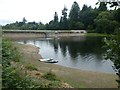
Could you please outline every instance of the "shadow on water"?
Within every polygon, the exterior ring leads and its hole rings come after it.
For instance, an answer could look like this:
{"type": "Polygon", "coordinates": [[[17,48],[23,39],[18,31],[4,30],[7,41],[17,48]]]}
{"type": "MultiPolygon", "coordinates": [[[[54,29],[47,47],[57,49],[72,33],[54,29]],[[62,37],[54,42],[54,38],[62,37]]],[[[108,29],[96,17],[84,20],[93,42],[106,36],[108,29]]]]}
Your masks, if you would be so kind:
{"type": "Polygon", "coordinates": [[[112,62],[108,60],[109,61],[107,61],[103,59],[103,55],[105,51],[102,47],[103,47],[102,38],[103,37],[88,37],[83,36],[79,37],[70,37],[50,39],[44,39],[26,40],[22,40],[18,41],[19,43],[30,44],[34,45],[38,47],[40,47],[40,54],[45,58],[53,58],[59,60],[58,64],[61,65],[69,67],[81,69],[86,70],[98,71],[103,72],[114,73],[114,71],[112,69],[112,62]]]}

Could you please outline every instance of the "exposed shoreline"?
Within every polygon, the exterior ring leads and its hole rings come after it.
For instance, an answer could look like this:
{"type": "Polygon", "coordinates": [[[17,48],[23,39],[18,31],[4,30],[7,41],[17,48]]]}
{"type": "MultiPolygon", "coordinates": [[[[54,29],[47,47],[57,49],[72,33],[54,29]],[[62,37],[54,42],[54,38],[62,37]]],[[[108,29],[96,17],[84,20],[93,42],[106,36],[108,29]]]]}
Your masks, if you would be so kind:
{"type": "Polygon", "coordinates": [[[81,88],[79,87],[86,88],[84,87],[91,88],[117,88],[117,84],[115,80],[117,79],[117,76],[114,74],[105,73],[99,72],[95,72],[91,71],[83,70],[72,68],[67,67],[59,65],[47,63],[40,62],[39,59],[43,57],[37,52],[39,52],[39,48],[35,46],[31,45],[20,44],[16,45],[19,47],[22,52],[24,56],[24,58],[27,54],[27,59],[30,60],[26,62],[31,62],[33,64],[42,72],[46,72],[50,70],[51,70],[55,73],[56,73],[57,76],[62,79],[68,83],[72,86],[73,84],[73,87],[77,87],[81,88]]]}
{"type": "MultiPolygon", "coordinates": [[[[111,74],[115,75],[116,74],[105,72],[94,71],[88,70],[84,70],[75,68],[63,66],[58,64],[52,64],[54,65],[67,68],[79,70],[88,72],[99,73],[107,74],[111,74]]],[[[24,45],[28,46],[27,45],[31,48],[34,48],[32,47],[36,48],[37,53],[39,57],[38,60],[40,59],[44,59],[43,58],[41,54],[39,54],[39,47],[35,46],[36,45],[32,45],[28,44],[30,45],[26,44],[22,44],[24,45]]],[[[42,63],[44,63],[43,61],[42,63]]],[[[49,62],[48,64],[50,64],[49,62]]]]}
{"type": "MultiPolygon", "coordinates": [[[[62,80],[66,82],[73,87],[78,88],[117,88],[117,84],[116,80],[118,77],[114,74],[99,72],[83,70],[78,69],[74,68],[67,67],[59,65],[47,63],[41,62],[38,60],[43,57],[39,54],[39,48],[33,45],[20,44],[16,43],[18,44],[15,44],[19,49],[22,54],[23,60],[22,62],[25,62],[22,64],[30,64],[30,63],[36,67],[41,73],[45,73],[51,70],[53,72],[62,80]]],[[[12,38],[9,38],[14,34],[10,34],[10,37],[7,38],[14,40],[13,38],[17,39],[15,40],[23,39],[27,39],[32,38],[30,39],[36,38],[36,36],[34,37],[33,35],[29,37],[30,36],[26,35],[26,38],[18,35],[19,36],[16,36],[12,38]]]]}

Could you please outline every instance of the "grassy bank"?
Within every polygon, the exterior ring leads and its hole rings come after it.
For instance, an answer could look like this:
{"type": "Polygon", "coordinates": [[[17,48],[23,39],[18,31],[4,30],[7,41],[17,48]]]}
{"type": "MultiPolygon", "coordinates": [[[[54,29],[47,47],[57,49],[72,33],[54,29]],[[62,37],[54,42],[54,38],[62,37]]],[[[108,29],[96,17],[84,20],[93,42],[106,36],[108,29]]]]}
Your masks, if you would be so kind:
{"type": "Polygon", "coordinates": [[[42,58],[42,57],[38,55],[38,48],[30,45],[20,45],[4,39],[2,43],[3,48],[2,51],[2,83],[2,88],[23,88],[21,89],[30,88],[55,88],[59,87],[60,88],[64,87],[68,88],[72,86],[70,86],[66,83],[65,83],[59,79],[57,77],[52,71],[50,71],[43,73],[39,71],[38,67],[37,67],[31,62],[28,60],[38,60],[38,58],[42,58]]]}
{"type": "MultiPolygon", "coordinates": [[[[41,73],[38,76],[40,75],[40,76],[45,73],[51,71],[55,74],[57,78],[63,82],[67,82],[64,84],[67,86],[69,85],[76,88],[117,88],[117,84],[115,80],[117,79],[117,76],[113,74],[103,73],[89,71],[85,71],[77,69],[69,68],[58,65],[46,63],[40,62],[39,59],[41,58],[38,53],[38,48],[34,46],[28,45],[26,45],[16,44],[16,47],[18,47],[20,52],[22,53],[22,57],[23,59],[21,61],[22,65],[26,66],[27,65],[31,64],[38,70],[37,72],[32,72],[31,75],[37,77],[37,76],[38,72],[41,73]],[[66,84],[67,83],[69,84],[66,84]]],[[[39,80],[38,81],[39,83],[39,80]]]]}
{"type": "Polygon", "coordinates": [[[109,35],[106,34],[94,33],[86,33],[85,36],[99,36],[104,37],[109,35]]]}

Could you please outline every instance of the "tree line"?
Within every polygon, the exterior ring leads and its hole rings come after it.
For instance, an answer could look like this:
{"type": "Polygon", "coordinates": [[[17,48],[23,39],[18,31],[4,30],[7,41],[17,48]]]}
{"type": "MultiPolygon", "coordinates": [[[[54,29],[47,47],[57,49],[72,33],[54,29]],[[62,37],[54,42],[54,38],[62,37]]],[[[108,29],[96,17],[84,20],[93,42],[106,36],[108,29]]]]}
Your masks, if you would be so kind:
{"type": "Polygon", "coordinates": [[[109,33],[114,33],[120,26],[120,8],[113,10],[108,10],[107,5],[105,2],[101,2],[98,4],[100,4],[98,8],[92,8],[91,6],[83,5],[82,9],[80,9],[79,4],[75,1],[72,5],[72,6],[69,13],[69,15],[67,11],[69,10],[65,7],[64,7],[61,13],[62,13],[62,15],[59,20],[57,12],[54,13],[54,15],[53,20],[52,20],[48,23],[44,24],[41,22],[38,23],[34,21],[35,22],[27,22],[27,21],[24,16],[23,20],[20,22],[16,21],[15,23],[11,23],[4,26],[3,25],[3,29],[11,29],[28,30],[83,30],[83,29],[88,31],[89,32],[106,33],[111,34],[109,33]]]}

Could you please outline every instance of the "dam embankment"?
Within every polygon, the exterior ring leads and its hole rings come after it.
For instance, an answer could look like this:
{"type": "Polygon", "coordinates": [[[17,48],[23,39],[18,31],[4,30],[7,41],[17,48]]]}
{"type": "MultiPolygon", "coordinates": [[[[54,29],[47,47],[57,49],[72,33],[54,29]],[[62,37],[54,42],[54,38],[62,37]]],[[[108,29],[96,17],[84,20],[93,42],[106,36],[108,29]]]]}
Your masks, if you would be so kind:
{"type": "Polygon", "coordinates": [[[66,30],[62,31],[58,30],[57,31],[53,30],[3,30],[3,36],[9,38],[13,39],[14,38],[19,38],[17,39],[22,38],[40,38],[55,37],[59,37],[74,36],[80,36],[85,34],[87,32],[84,30],[66,30]]]}

